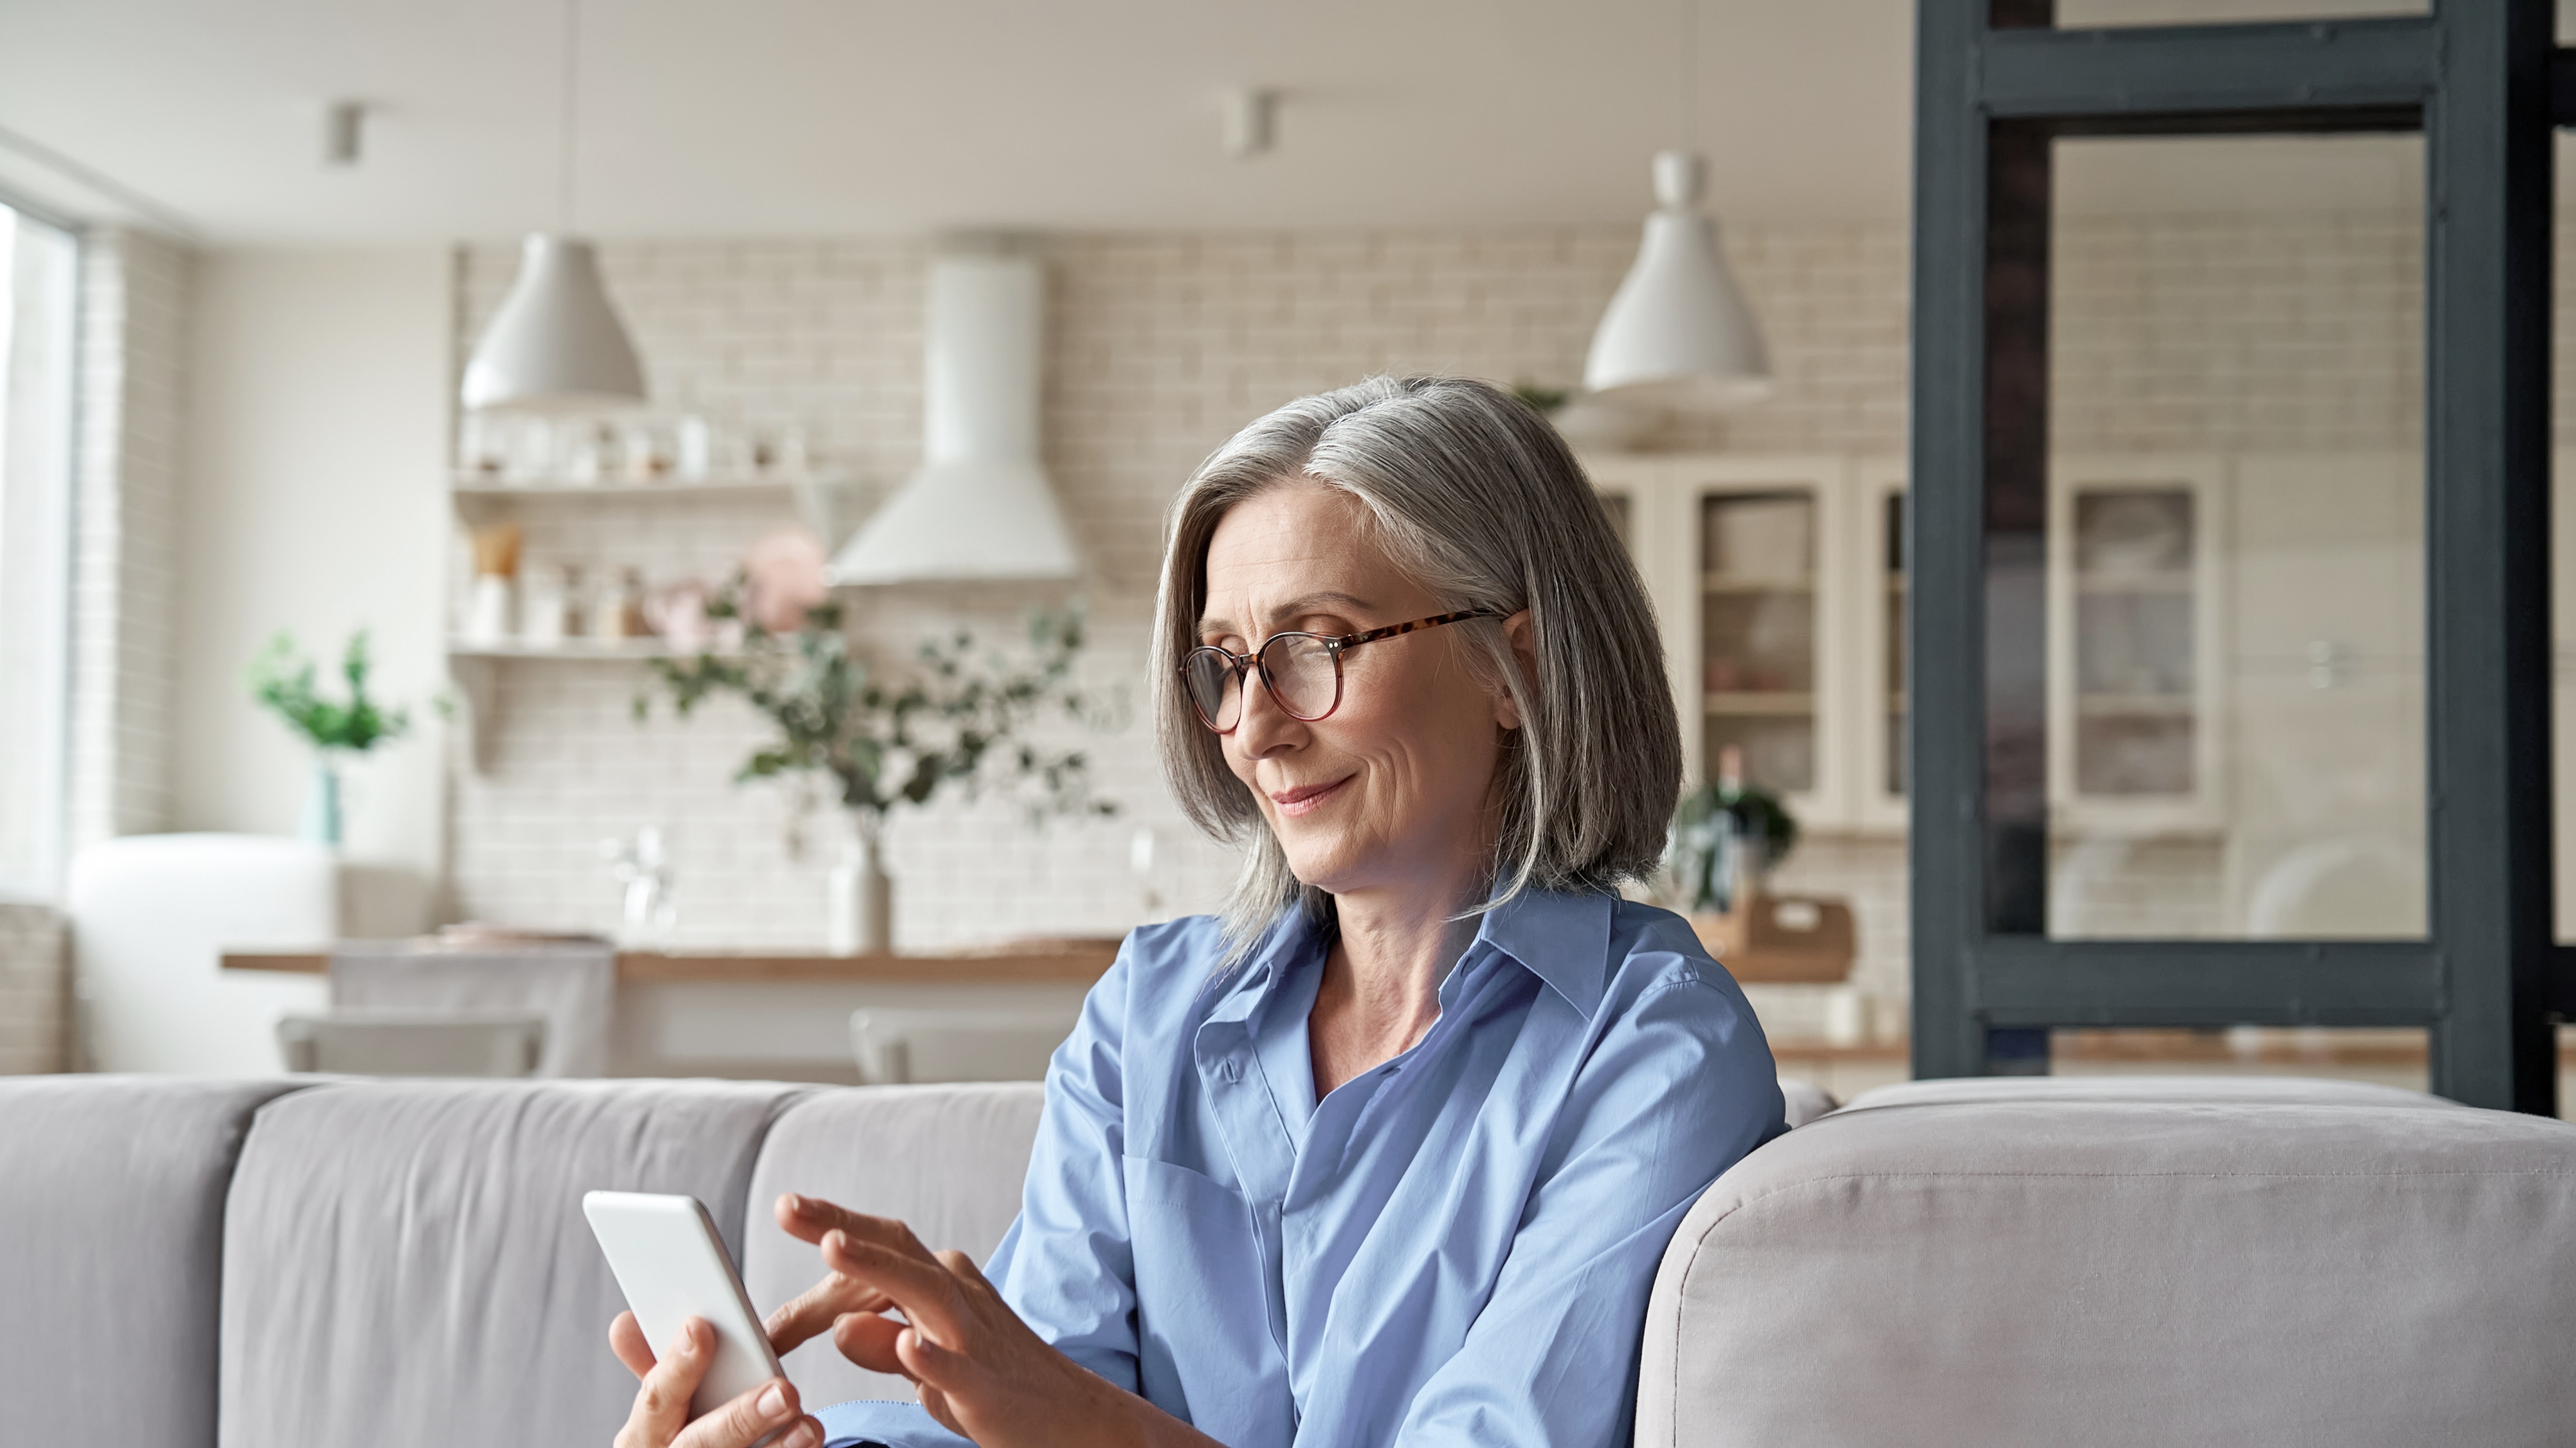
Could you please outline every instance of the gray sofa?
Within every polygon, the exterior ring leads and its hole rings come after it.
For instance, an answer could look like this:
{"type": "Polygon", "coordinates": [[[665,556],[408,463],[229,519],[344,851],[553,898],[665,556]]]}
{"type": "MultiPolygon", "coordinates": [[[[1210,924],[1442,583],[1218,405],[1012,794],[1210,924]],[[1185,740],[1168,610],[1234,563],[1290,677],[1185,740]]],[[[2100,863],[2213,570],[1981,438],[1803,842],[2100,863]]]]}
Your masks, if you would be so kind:
{"type": "MultiPolygon", "coordinates": [[[[2576,1430],[2576,1127],[2446,1105],[2411,1093],[2324,1083],[2040,1080],[1923,1083],[1873,1093],[1760,1149],[1713,1186],[1676,1234],[1646,1322],[1637,1432],[1640,1444],[2567,1444],[2576,1430]]],[[[50,1077],[0,1082],[0,1442],[293,1448],[606,1443],[632,1391],[603,1342],[618,1297],[576,1207],[596,1187],[692,1192],[712,1208],[764,1309],[807,1284],[813,1258],[769,1223],[766,1202],[789,1188],[908,1218],[929,1241],[987,1253],[1008,1225],[1040,1101],[1032,1085],[834,1089],[719,1082],[449,1083],[50,1077]]],[[[815,1344],[789,1359],[809,1402],[901,1394],[815,1344]]]]}

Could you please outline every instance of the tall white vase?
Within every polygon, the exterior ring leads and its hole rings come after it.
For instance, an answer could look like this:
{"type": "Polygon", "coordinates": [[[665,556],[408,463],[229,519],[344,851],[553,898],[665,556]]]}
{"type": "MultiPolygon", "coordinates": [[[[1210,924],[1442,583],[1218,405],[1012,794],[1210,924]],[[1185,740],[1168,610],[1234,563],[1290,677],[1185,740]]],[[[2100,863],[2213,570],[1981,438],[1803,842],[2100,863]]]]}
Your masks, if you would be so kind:
{"type": "Polygon", "coordinates": [[[826,898],[826,950],[832,955],[891,954],[892,882],[882,865],[879,849],[870,831],[855,828],[828,876],[826,898]]]}

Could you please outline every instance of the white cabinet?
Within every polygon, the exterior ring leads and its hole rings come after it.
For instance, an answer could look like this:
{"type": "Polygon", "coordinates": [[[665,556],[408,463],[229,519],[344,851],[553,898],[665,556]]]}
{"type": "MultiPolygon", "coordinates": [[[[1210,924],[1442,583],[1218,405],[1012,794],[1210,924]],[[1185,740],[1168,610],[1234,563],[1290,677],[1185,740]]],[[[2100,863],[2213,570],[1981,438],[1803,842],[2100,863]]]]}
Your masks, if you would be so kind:
{"type": "MultiPolygon", "coordinates": [[[[1829,832],[1898,832],[1905,828],[1908,744],[1904,460],[1888,457],[1647,455],[1588,458],[1587,466],[1640,566],[1660,618],[1692,787],[1715,775],[1720,750],[1741,749],[1750,780],[1781,793],[1804,828],[1829,832]]],[[[2225,467],[2214,457],[2059,458],[2052,467],[2048,650],[2052,809],[2062,828],[2116,834],[2214,830],[2225,806],[2225,467]]]]}
{"type": "Polygon", "coordinates": [[[2228,651],[2222,461],[2216,457],[2126,456],[2051,459],[2048,558],[2048,780],[2053,819],[2092,836],[2216,831],[2225,825],[2227,752],[2223,724],[2228,651]]]}
{"type": "Polygon", "coordinates": [[[1625,516],[1628,539],[1658,613],[1683,737],[1687,788],[1715,777],[1724,750],[1740,751],[1748,780],[1780,794],[1808,828],[1850,828],[1859,791],[1857,712],[1863,699],[1853,654],[1855,601],[1851,470],[1842,458],[1681,455],[1609,457],[1587,463],[1615,518],[1625,516]]]}

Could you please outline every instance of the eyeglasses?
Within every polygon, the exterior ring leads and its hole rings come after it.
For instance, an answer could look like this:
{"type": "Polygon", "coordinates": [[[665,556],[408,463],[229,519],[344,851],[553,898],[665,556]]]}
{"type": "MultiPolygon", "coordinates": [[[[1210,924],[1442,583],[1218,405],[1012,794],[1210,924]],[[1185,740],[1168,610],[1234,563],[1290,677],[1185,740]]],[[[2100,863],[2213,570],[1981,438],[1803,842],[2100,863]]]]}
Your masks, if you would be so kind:
{"type": "Polygon", "coordinates": [[[1334,712],[1342,698],[1342,655],[1369,642],[1467,620],[1508,616],[1494,609],[1469,609],[1341,636],[1288,631],[1270,636],[1251,654],[1241,656],[1211,645],[1192,648],[1178,669],[1192,702],[1206,727],[1220,734],[1230,733],[1239,725],[1246,678],[1256,667],[1274,702],[1291,717],[1304,722],[1317,722],[1334,712]]]}

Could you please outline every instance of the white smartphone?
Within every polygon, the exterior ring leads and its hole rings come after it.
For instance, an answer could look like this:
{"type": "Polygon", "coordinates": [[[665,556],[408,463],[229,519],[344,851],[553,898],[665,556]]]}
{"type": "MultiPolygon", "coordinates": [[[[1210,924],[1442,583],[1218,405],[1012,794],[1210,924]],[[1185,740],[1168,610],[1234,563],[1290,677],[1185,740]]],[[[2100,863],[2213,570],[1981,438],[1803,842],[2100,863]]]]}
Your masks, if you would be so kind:
{"type": "Polygon", "coordinates": [[[709,1214],[692,1196],[593,1191],[583,1197],[583,1210],[629,1305],[657,1358],[678,1335],[689,1317],[703,1318],[714,1327],[717,1340],[715,1359],[692,1398],[691,1417],[699,1416],[771,1379],[785,1375],[709,1214]]]}

